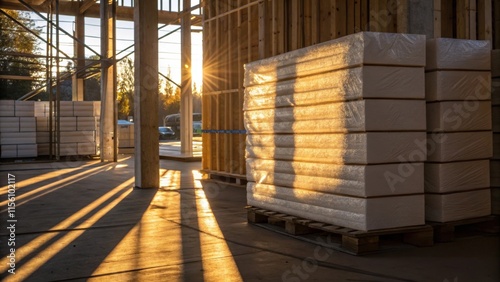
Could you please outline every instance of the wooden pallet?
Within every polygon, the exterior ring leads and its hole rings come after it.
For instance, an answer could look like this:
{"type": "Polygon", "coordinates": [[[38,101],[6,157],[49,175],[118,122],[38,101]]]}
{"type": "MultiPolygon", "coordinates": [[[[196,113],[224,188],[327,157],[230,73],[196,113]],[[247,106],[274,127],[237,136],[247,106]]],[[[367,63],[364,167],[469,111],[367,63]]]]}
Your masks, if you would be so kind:
{"type": "Polygon", "coordinates": [[[251,206],[247,206],[248,223],[269,223],[283,227],[287,233],[294,235],[300,235],[318,232],[325,232],[341,236],[341,250],[357,255],[375,251],[379,249],[379,237],[386,235],[403,235],[403,242],[416,246],[433,246],[433,228],[429,225],[414,226],[368,231],[362,231],[344,227],[319,222],[285,214],[258,208],[251,206]]]}
{"type": "Polygon", "coordinates": [[[472,228],[475,230],[488,233],[500,233],[500,216],[491,215],[491,216],[478,217],[478,218],[465,219],[456,221],[442,223],[438,222],[427,222],[434,230],[434,242],[449,242],[454,241],[455,235],[455,230],[457,226],[467,226],[472,228]]]}
{"type": "Polygon", "coordinates": [[[218,172],[207,170],[202,170],[201,172],[206,175],[206,179],[209,179],[227,183],[234,184],[242,185],[246,185],[247,183],[246,175],[233,174],[227,173],[218,172]]]}

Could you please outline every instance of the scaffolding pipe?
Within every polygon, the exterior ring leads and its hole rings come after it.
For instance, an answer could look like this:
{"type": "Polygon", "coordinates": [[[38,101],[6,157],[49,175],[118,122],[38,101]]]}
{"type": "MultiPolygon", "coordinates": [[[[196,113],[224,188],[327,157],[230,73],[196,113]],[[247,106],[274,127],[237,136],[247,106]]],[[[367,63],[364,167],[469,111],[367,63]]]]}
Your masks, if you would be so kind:
{"type": "MultiPolygon", "coordinates": [[[[48,43],[48,42],[35,32],[27,27],[22,23],[17,20],[4,11],[0,9],[0,12],[6,16],[11,20],[36,37],[45,43],[50,44],[51,47],[55,48],[55,46],[53,46],[53,44],[48,43]]],[[[68,55],[62,51],[60,51],[66,58],[71,59],[69,55],[68,55]]]]}
{"type": "MultiPolygon", "coordinates": [[[[84,46],[95,54],[95,55],[99,56],[101,55],[80,40],[76,38],[68,32],[61,28],[60,28],[58,24],[55,25],[55,26],[57,30],[62,32],[71,38],[84,46]]],[[[18,0],[21,4],[31,11],[38,15],[39,17],[48,22],[52,25],[54,25],[52,21],[52,20],[46,18],[39,12],[23,0],[18,0]]],[[[56,9],[57,11],[58,4],[58,0],[56,0],[56,9]]],[[[59,14],[60,13],[57,13],[56,18],[58,18],[59,14]]]]}
{"type": "MultiPolygon", "coordinates": [[[[57,83],[56,88],[56,160],[60,160],[60,145],[61,143],[60,124],[61,119],[60,116],[61,111],[60,106],[61,95],[60,90],[60,84],[61,83],[57,83]]],[[[58,82],[60,81],[60,60],[59,55],[60,57],[59,48],[59,28],[57,28],[56,31],[56,78],[58,82]]],[[[60,22],[59,21],[59,0],[56,0],[56,27],[59,27],[60,22]]]]}
{"type": "MultiPolygon", "coordinates": [[[[52,159],[54,155],[53,144],[54,146],[53,129],[53,106],[52,79],[52,66],[53,48],[47,45],[47,50],[50,50],[49,54],[50,58],[48,65],[48,85],[49,107],[49,158],[52,159]]],[[[47,28],[49,31],[47,35],[49,37],[48,42],[53,43],[53,28],[51,23],[47,19],[47,28]]],[[[52,1],[49,5],[48,18],[53,19],[52,6],[52,1]]]]}

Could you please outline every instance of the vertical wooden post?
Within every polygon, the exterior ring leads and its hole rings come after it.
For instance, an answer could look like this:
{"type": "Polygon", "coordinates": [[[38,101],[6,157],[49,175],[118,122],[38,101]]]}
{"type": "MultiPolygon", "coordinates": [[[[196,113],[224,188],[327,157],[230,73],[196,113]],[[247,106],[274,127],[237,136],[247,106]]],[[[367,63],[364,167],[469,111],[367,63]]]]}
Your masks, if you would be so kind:
{"type": "Polygon", "coordinates": [[[408,0],[397,0],[396,5],[397,5],[396,10],[397,16],[396,14],[397,28],[397,32],[400,33],[407,33],[409,32],[408,23],[408,0]]]}
{"type": "MultiPolygon", "coordinates": [[[[488,40],[493,41],[492,24],[492,12],[493,14],[492,6],[492,0],[478,0],[477,14],[478,20],[478,28],[477,26],[478,34],[478,39],[483,40],[488,40]]],[[[499,5],[497,10],[500,10],[500,1],[497,1],[499,5]]],[[[500,18],[496,20],[500,22],[500,18]]],[[[499,47],[497,45],[497,50],[499,47]]],[[[500,26],[497,28],[500,29],[500,26]]]]}
{"type": "Polygon", "coordinates": [[[101,61],[101,107],[100,130],[100,139],[101,161],[117,161],[117,132],[116,103],[116,73],[115,69],[116,39],[116,2],[112,0],[102,0],[101,4],[101,54],[103,61],[101,61]]]}
{"type": "Polygon", "coordinates": [[[468,38],[472,40],[476,40],[477,38],[477,22],[476,24],[477,16],[477,12],[476,1],[478,0],[469,0],[468,25],[468,38]]]}
{"type": "Polygon", "coordinates": [[[158,128],[158,9],[157,0],[150,1],[134,0],[134,28],[135,40],[134,80],[135,82],[134,91],[135,147],[135,186],[139,188],[159,188],[159,151],[158,128]]]}
{"type": "MultiPolygon", "coordinates": [[[[77,74],[75,73],[72,78],[72,101],[84,101],[84,79],[82,78],[82,74],[77,74]]],[[[79,43],[75,39],[74,43],[74,54],[77,59],[74,63],[77,71],[81,70],[85,65],[85,49],[84,45],[79,43]]],[[[84,15],[79,13],[79,14],[75,16],[75,29],[74,36],[82,42],[86,41],[85,40],[85,19],[84,15]]]]}
{"type": "Polygon", "coordinates": [[[180,113],[180,124],[181,154],[192,156],[193,117],[193,105],[191,68],[192,70],[191,61],[191,15],[190,10],[191,4],[191,0],[183,0],[183,14],[181,18],[181,90],[180,113]]]}
{"type": "Polygon", "coordinates": [[[441,0],[434,0],[434,38],[440,38],[441,36],[441,24],[442,20],[441,15],[441,0]]]}

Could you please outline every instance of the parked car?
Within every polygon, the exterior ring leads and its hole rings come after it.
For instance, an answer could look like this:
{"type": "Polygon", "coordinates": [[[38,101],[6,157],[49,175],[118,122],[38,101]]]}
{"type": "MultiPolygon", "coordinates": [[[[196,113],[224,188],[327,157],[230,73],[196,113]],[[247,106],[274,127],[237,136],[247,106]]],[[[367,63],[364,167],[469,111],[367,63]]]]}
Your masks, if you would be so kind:
{"type": "Polygon", "coordinates": [[[175,135],[175,133],[172,129],[171,127],[159,127],[159,139],[161,140],[165,140],[174,139],[175,135]]]}
{"type": "MultiPolygon", "coordinates": [[[[172,129],[176,134],[176,135],[180,136],[180,114],[173,114],[165,116],[163,124],[166,126],[171,127],[172,129]]],[[[201,136],[201,131],[202,125],[201,127],[202,122],[201,117],[202,119],[201,113],[193,113],[193,136],[201,136]]]]}

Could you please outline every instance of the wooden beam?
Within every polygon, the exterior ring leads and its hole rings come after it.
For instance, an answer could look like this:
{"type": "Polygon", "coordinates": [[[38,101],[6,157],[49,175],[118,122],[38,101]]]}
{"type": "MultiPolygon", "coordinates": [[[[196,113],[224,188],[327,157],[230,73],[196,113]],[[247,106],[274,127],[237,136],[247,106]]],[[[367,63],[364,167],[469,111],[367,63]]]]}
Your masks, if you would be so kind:
{"type": "MultiPolygon", "coordinates": [[[[77,16],[80,12],[80,2],[74,1],[61,1],[59,10],[61,15],[77,16]]],[[[179,13],[175,12],[162,11],[158,11],[158,24],[170,24],[175,23],[180,24],[180,20],[179,13]]],[[[117,6],[116,11],[116,16],[117,20],[132,21],[134,20],[134,7],[117,6]]],[[[0,1],[0,8],[5,9],[24,11],[29,11],[26,7],[17,2],[8,2],[0,1]]],[[[100,18],[100,4],[95,3],[85,10],[85,17],[100,18]]],[[[202,20],[202,15],[192,15],[193,26],[201,26],[202,20]]],[[[47,5],[34,5],[33,8],[39,12],[44,13],[48,12],[48,8],[47,5]]]]}
{"type": "Polygon", "coordinates": [[[11,80],[28,80],[32,81],[33,80],[37,80],[34,77],[30,76],[11,75],[0,75],[0,79],[11,80]]]}
{"type": "MultiPolygon", "coordinates": [[[[492,12],[493,14],[492,5],[492,0],[478,0],[477,5],[478,5],[477,10],[477,20],[478,24],[477,28],[478,32],[478,39],[482,40],[486,40],[493,41],[492,24],[492,12]]],[[[496,9],[500,9],[500,6],[496,9]]],[[[499,3],[500,5],[500,0],[499,3]]]]}
{"type": "Polygon", "coordinates": [[[476,40],[477,38],[477,22],[476,24],[477,17],[477,13],[476,0],[469,0],[469,4],[468,17],[469,15],[468,22],[468,38],[472,40],[476,40]]]}
{"type": "Polygon", "coordinates": [[[84,0],[83,2],[79,2],[81,3],[79,9],[79,13],[81,14],[85,13],[86,10],[96,3],[97,0],[84,0]]]}
{"type": "Polygon", "coordinates": [[[320,31],[319,38],[319,42],[324,42],[329,40],[332,38],[331,35],[331,15],[330,0],[319,0],[319,33],[320,31]]]}
{"type": "Polygon", "coordinates": [[[433,37],[436,38],[440,38],[441,36],[441,24],[442,20],[441,15],[441,0],[434,0],[434,33],[433,37]]]}
{"type": "Polygon", "coordinates": [[[453,0],[441,0],[441,32],[440,36],[443,37],[449,38],[453,38],[455,33],[456,33],[456,27],[454,23],[454,17],[453,0]]]}
{"type": "Polygon", "coordinates": [[[345,0],[334,0],[336,1],[332,1],[333,6],[332,7],[332,13],[334,16],[334,21],[332,21],[333,31],[333,37],[331,38],[338,38],[346,35],[347,33],[347,4],[345,0]]]}
{"type": "Polygon", "coordinates": [[[355,7],[357,1],[356,0],[354,1],[348,1],[347,12],[347,34],[351,34],[355,33],[356,26],[355,7]]]}
{"type": "Polygon", "coordinates": [[[268,24],[268,16],[267,1],[263,1],[265,2],[261,2],[258,4],[259,22],[259,31],[258,29],[259,35],[259,58],[262,59],[268,57],[267,50],[268,50],[267,45],[268,45],[266,33],[269,29],[268,24]]]}
{"type": "Polygon", "coordinates": [[[469,0],[456,0],[456,27],[457,29],[456,38],[463,39],[468,39],[469,35],[469,16],[468,12],[469,6],[469,0]]]}

